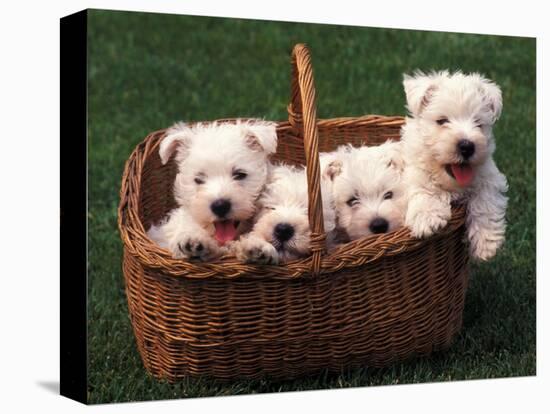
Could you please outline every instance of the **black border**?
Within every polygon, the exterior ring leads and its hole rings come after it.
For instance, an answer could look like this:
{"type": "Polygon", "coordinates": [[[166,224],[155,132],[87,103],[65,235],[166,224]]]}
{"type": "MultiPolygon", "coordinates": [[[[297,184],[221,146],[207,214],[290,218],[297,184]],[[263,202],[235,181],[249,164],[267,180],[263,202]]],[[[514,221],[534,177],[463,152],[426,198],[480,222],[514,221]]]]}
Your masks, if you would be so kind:
{"type": "Polygon", "coordinates": [[[87,26],[88,14],[85,10],[60,19],[60,203],[61,208],[60,245],[60,268],[61,272],[60,289],[60,394],[83,403],[87,403],[87,26]]]}

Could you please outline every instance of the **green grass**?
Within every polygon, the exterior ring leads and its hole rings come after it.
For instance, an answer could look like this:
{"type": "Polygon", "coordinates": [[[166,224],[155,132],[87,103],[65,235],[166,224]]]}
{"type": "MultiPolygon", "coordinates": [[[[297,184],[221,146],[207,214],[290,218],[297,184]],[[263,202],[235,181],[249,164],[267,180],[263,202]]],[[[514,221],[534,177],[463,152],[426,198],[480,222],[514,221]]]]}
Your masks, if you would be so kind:
{"type": "Polygon", "coordinates": [[[89,278],[89,400],[93,403],[237,394],[532,375],[536,374],[535,295],[535,205],[535,39],[521,38],[241,20],[135,13],[92,11],[89,23],[89,278]],[[176,385],[159,382],[146,374],[136,348],[127,310],[121,267],[121,244],[115,221],[122,166],[134,147],[151,131],[168,126],[176,120],[208,120],[227,117],[252,116],[278,120],[286,119],[290,74],[289,53],[296,42],[307,42],[312,50],[318,96],[318,115],[325,118],[373,113],[404,116],[404,96],[401,84],[402,73],[417,69],[458,69],[483,72],[502,86],[504,97],[503,116],[494,129],[497,141],[496,161],[509,180],[508,240],[496,259],[490,263],[473,266],[466,301],[463,329],[450,351],[383,369],[362,368],[335,375],[324,374],[287,382],[243,381],[227,384],[204,380],[188,380],[176,385]]]}

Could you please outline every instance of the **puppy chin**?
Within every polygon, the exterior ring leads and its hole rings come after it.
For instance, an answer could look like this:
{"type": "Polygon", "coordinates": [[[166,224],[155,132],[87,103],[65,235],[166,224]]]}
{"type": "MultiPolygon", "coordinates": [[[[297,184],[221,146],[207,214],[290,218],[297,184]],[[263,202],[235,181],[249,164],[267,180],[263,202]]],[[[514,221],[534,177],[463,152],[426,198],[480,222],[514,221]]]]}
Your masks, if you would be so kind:
{"type": "Polygon", "coordinates": [[[288,262],[294,260],[296,260],[301,256],[297,254],[289,251],[287,250],[280,250],[278,251],[279,255],[279,260],[282,262],[288,262]]]}
{"type": "Polygon", "coordinates": [[[301,250],[285,247],[281,248],[283,249],[278,249],[279,257],[281,262],[286,262],[299,259],[307,256],[311,254],[311,252],[309,249],[305,249],[301,250]]]}
{"type": "Polygon", "coordinates": [[[358,225],[356,226],[351,226],[347,228],[345,228],[345,230],[351,240],[355,240],[372,235],[373,233],[369,230],[367,225],[358,225]]]}

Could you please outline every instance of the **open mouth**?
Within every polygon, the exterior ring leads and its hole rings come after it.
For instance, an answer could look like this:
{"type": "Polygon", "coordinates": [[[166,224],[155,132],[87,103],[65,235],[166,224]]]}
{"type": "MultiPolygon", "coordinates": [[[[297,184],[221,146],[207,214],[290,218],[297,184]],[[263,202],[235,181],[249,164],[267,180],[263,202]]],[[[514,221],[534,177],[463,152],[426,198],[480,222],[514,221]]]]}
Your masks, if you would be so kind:
{"type": "Polygon", "coordinates": [[[224,245],[226,242],[231,241],[236,239],[237,235],[237,229],[241,221],[233,220],[221,220],[214,222],[215,230],[215,237],[217,241],[220,245],[224,245]]]}
{"type": "Polygon", "coordinates": [[[473,180],[474,176],[474,170],[469,163],[457,163],[453,164],[445,164],[445,170],[449,176],[453,178],[457,182],[460,187],[466,187],[470,185],[473,180]]]}

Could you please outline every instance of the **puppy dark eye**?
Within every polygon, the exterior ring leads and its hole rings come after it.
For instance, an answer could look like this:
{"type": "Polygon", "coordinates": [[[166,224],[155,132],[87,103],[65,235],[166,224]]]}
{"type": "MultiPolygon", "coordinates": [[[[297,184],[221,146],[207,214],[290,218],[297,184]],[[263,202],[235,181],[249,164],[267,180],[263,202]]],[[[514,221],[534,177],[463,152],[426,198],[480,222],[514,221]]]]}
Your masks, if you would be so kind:
{"type": "Polygon", "coordinates": [[[196,177],[194,180],[195,183],[199,185],[204,184],[205,181],[201,178],[200,177],[196,177]]]}
{"type": "Polygon", "coordinates": [[[389,191],[384,194],[383,199],[386,200],[391,199],[393,196],[393,192],[391,191],[389,191]]]}
{"type": "Polygon", "coordinates": [[[448,123],[449,121],[449,119],[444,117],[442,118],[441,118],[436,121],[438,125],[443,125],[448,123]]]}
{"type": "Polygon", "coordinates": [[[246,172],[239,170],[233,172],[233,179],[236,180],[242,180],[246,178],[248,174],[246,172]]]}
{"type": "Polygon", "coordinates": [[[346,202],[348,206],[352,207],[353,206],[358,203],[358,199],[357,197],[353,197],[351,198],[346,202]]]}
{"type": "Polygon", "coordinates": [[[483,123],[479,120],[477,119],[473,122],[475,122],[475,125],[476,127],[481,129],[483,127],[483,123]]]}

